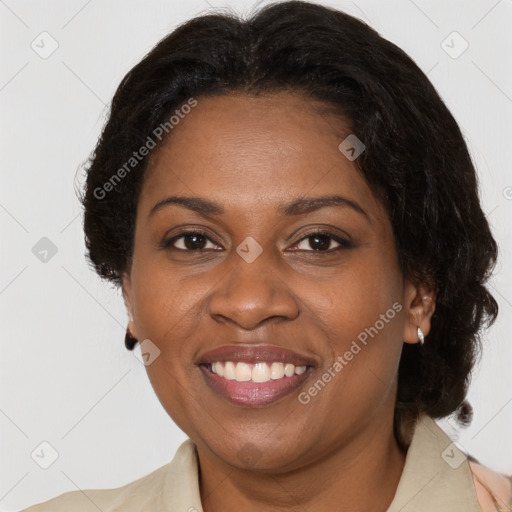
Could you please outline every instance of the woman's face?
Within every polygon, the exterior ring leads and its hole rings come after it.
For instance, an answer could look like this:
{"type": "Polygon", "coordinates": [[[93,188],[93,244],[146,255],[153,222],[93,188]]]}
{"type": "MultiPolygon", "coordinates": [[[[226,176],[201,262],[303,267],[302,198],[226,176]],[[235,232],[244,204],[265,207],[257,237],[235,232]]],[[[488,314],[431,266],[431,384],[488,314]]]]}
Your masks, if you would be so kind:
{"type": "Polygon", "coordinates": [[[390,221],[382,204],[377,200],[351,160],[338,147],[350,132],[341,133],[339,118],[313,110],[311,101],[285,92],[262,98],[237,95],[197,99],[197,105],[174,127],[170,136],[151,155],[137,211],[133,264],[122,288],[133,319],[129,325],[148,357],[147,372],[159,400],[177,425],[206,453],[233,466],[284,470],[307,464],[341,446],[369,439],[384,425],[391,428],[397,381],[397,370],[403,342],[417,342],[416,326],[428,332],[428,319],[422,312],[418,290],[401,275],[390,221]],[[282,376],[281,366],[271,362],[291,363],[293,355],[281,356],[266,351],[268,366],[261,365],[262,344],[289,350],[297,356],[296,366],[308,362],[306,373],[282,376]],[[198,363],[219,361],[229,377],[234,377],[225,366],[226,361],[250,363],[237,368],[239,380],[228,379],[198,363]],[[247,347],[256,351],[238,355],[204,356],[209,350],[225,347],[247,347]],[[188,207],[167,199],[172,196],[194,198],[188,207]],[[251,380],[267,379],[271,369],[275,378],[263,383],[251,380]],[[316,200],[335,196],[339,199],[324,203],[316,200]]]}

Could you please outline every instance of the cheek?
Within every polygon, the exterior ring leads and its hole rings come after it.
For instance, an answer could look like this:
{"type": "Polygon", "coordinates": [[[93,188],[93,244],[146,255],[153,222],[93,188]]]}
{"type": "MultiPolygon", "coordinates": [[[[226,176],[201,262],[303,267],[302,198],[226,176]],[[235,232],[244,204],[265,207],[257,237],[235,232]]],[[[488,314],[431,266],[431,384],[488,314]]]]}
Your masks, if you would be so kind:
{"type": "Polygon", "coordinates": [[[390,265],[385,265],[387,260],[367,257],[363,254],[345,268],[341,269],[337,274],[327,281],[308,287],[307,292],[302,295],[302,300],[313,316],[332,334],[339,337],[341,344],[348,339],[355,338],[360,334],[377,323],[377,330],[388,336],[394,336],[399,333],[403,307],[402,302],[401,274],[390,265]]]}
{"type": "Polygon", "coordinates": [[[197,367],[193,364],[195,341],[197,337],[204,295],[208,288],[201,285],[202,280],[180,280],[179,274],[171,272],[154,264],[142,264],[138,265],[134,262],[132,273],[135,304],[135,318],[139,339],[150,339],[159,350],[158,356],[153,362],[145,367],[150,382],[161,404],[173,421],[184,431],[191,432],[206,406],[192,390],[194,378],[200,378],[197,367]]]}
{"type": "Polygon", "coordinates": [[[339,273],[336,278],[314,289],[310,289],[304,300],[318,324],[318,338],[327,341],[331,357],[326,363],[327,369],[331,368],[337,376],[337,392],[346,399],[348,395],[359,398],[364,395],[363,390],[375,396],[388,390],[395,380],[403,342],[402,338],[404,318],[404,312],[400,271],[391,265],[392,259],[373,257],[369,254],[361,257],[343,272],[339,273]]]}
{"type": "Polygon", "coordinates": [[[171,272],[165,262],[157,261],[153,258],[146,258],[142,257],[134,261],[132,272],[134,303],[134,311],[139,335],[153,339],[156,344],[163,346],[165,341],[178,332],[186,334],[197,325],[198,317],[198,309],[203,301],[206,290],[202,280],[184,279],[182,274],[175,271],[171,272]]]}

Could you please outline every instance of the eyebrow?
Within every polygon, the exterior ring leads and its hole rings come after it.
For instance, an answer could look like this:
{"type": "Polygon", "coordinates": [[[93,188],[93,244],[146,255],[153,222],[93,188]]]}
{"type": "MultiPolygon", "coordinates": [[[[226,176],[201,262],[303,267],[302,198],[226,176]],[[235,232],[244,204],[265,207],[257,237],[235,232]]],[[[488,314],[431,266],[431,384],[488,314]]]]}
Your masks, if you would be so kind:
{"type": "MultiPolygon", "coordinates": [[[[278,206],[278,210],[279,214],[286,217],[310,213],[319,209],[327,207],[336,207],[349,208],[364,216],[370,221],[367,213],[357,202],[339,195],[330,195],[313,198],[299,198],[287,203],[278,206]]],[[[170,196],[155,204],[151,209],[148,215],[148,218],[163,208],[170,205],[179,205],[201,214],[222,216],[225,212],[224,208],[218,203],[199,197],[170,196]]]]}

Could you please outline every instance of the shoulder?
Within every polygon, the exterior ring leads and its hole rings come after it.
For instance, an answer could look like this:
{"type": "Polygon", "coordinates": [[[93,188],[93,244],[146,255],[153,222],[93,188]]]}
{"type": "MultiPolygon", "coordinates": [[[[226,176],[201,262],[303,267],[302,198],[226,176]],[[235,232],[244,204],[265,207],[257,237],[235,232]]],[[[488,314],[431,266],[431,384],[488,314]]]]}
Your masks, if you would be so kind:
{"type": "Polygon", "coordinates": [[[497,472],[481,464],[474,459],[469,459],[469,464],[478,499],[483,512],[493,512],[500,511],[507,512],[512,511],[512,476],[507,476],[497,472]]]}
{"type": "Polygon", "coordinates": [[[48,501],[34,505],[21,511],[22,512],[99,512],[112,512],[120,510],[124,512],[138,511],[154,504],[160,495],[170,464],[169,463],[148,474],[121,487],[109,489],[89,489],[67,492],[48,501]]]}
{"type": "Polygon", "coordinates": [[[140,512],[161,511],[163,503],[171,505],[169,509],[186,509],[185,503],[200,503],[200,498],[198,486],[197,455],[195,444],[188,438],[178,448],[173,458],[170,462],[148,474],[121,487],[110,489],[88,489],[68,492],[48,501],[31,506],[20,512],[72,512],[113,512],[140,512]]]}

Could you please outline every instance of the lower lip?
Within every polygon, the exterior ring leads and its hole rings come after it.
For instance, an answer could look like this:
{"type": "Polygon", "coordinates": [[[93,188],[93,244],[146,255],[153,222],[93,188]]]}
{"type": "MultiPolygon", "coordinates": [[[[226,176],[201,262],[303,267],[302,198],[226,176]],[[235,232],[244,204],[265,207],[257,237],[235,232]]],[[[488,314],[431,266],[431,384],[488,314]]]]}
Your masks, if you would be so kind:
{"type": "Polygon", "coordinates": [[[304,373],[269,381],[262,383],[258,383],[250,381],[240,382],[223,378],[209,370],[206,365],[199,365],[200,368],[205,378],[207,384],[215,391],[232,403],[249,407],[260,407],[270,404],[291,393],[301,386],[304,381],[308,378],[314,367],[308,367],[304,373]]]}

